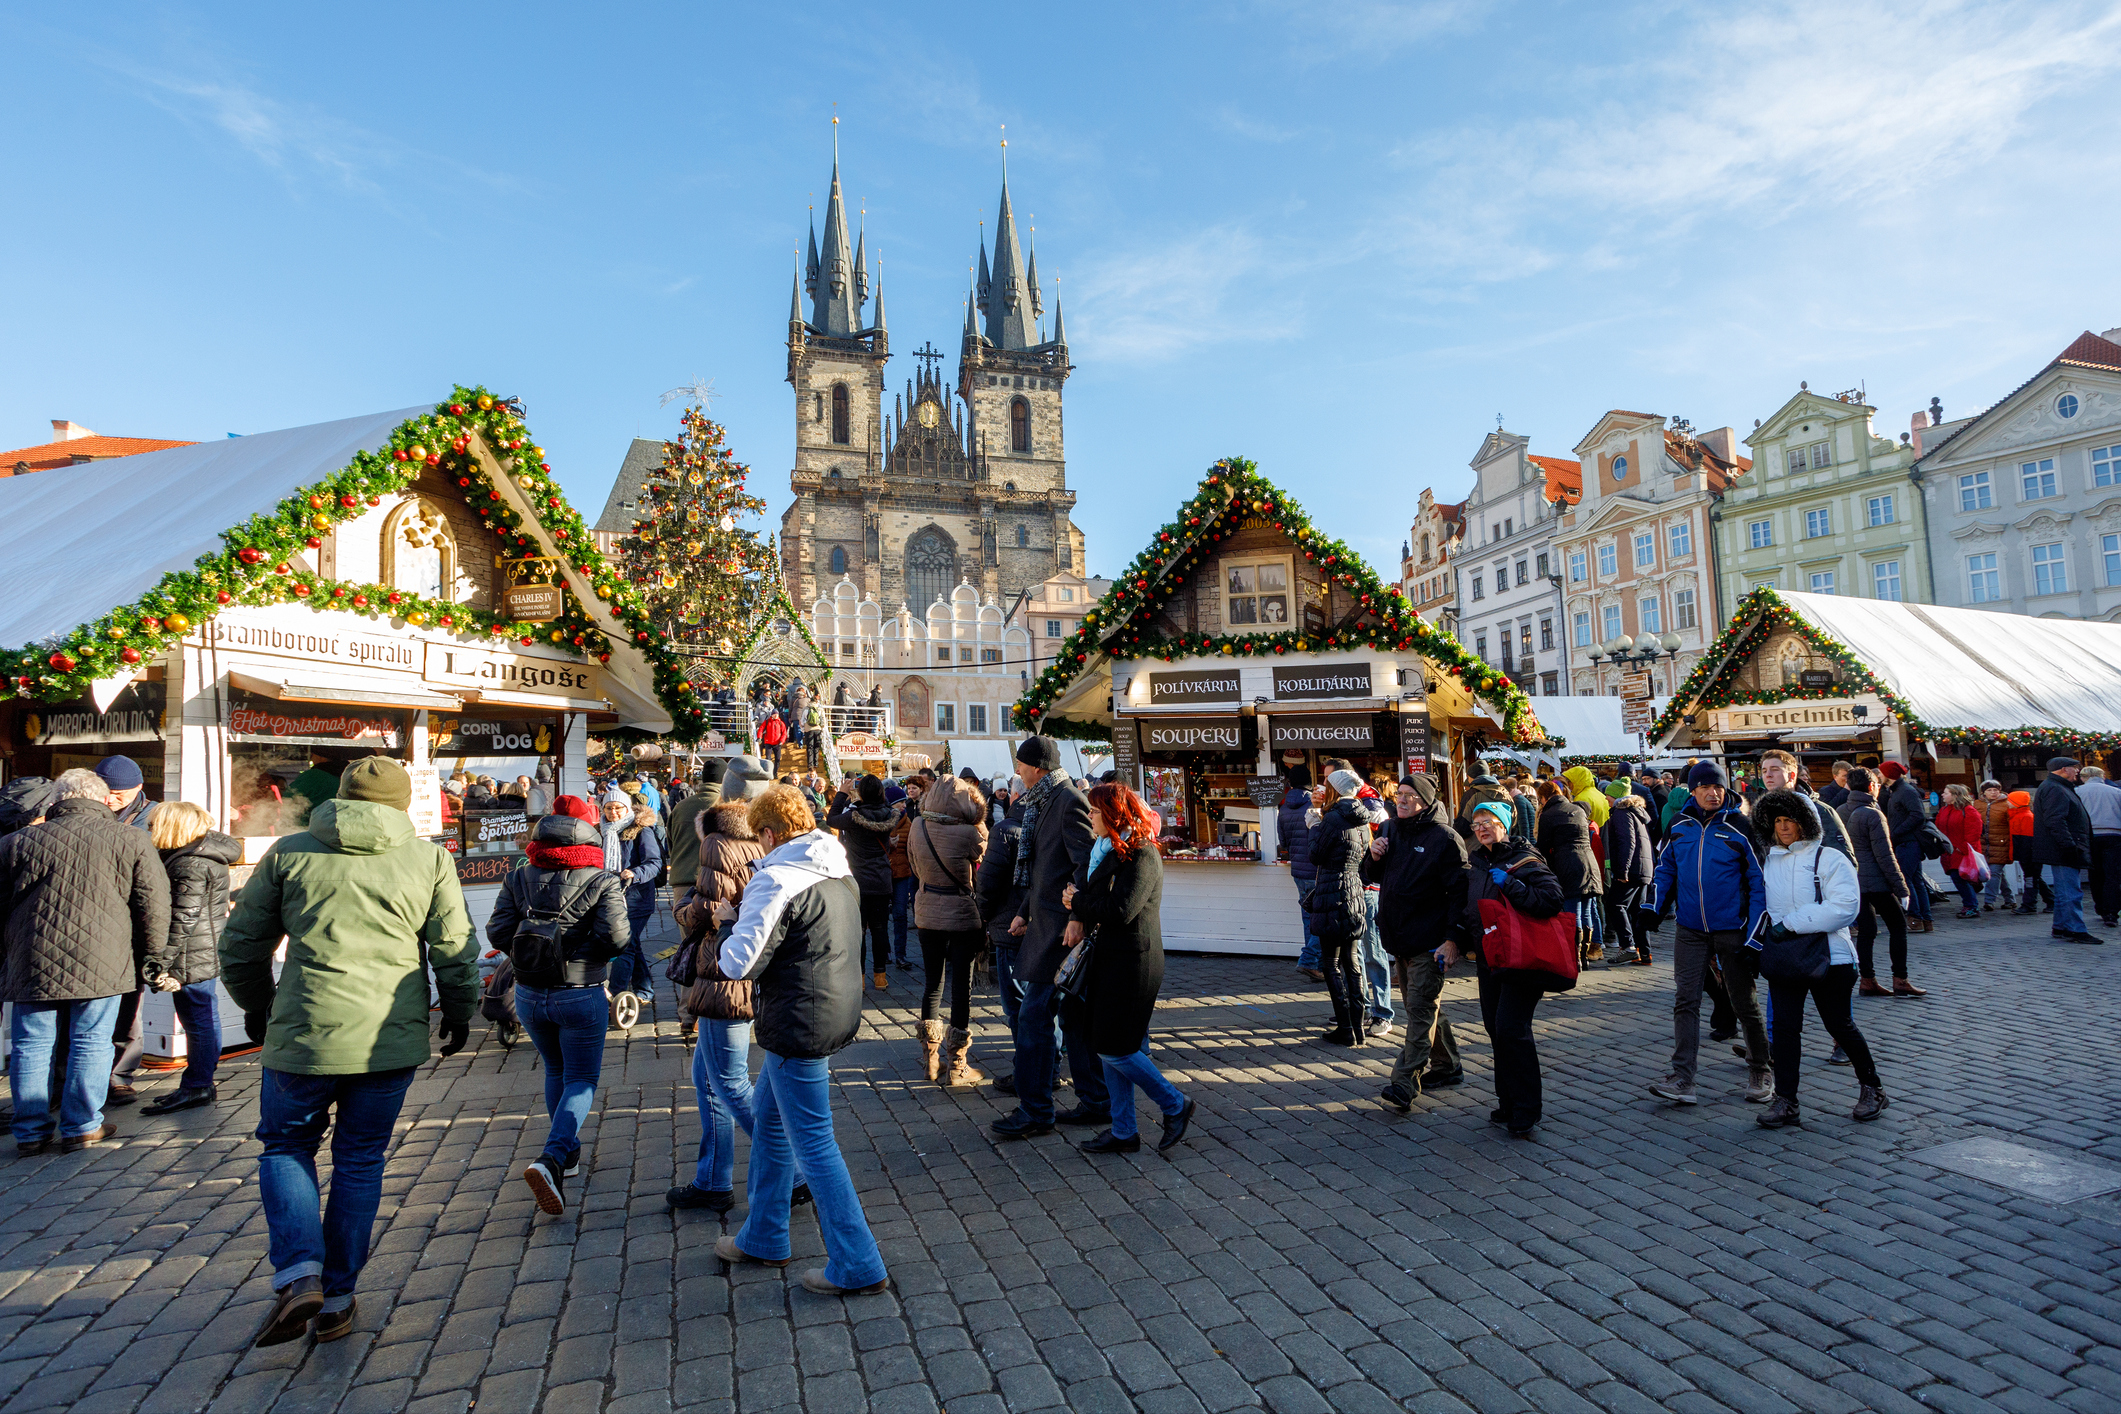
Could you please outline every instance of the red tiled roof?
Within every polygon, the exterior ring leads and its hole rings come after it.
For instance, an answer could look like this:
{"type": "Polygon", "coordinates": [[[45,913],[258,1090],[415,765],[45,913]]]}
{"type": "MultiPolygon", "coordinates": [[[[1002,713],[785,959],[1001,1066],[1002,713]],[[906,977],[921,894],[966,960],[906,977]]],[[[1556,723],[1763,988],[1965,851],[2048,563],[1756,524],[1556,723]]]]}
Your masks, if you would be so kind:
{"type": "Polygon", "coordinates": [[[2121,369],[2121,345],[2106,339],[2087,330],[2056,358],[2055,362],[2121,369]]]}
{"type": "Polygon", "coordinates": [[[1752,460],[1740,457],[1735,463],[1725,461],[1707,446],[1683,434],[1667,430],[1665,436],[1667,454],[1680,464],[1702,472],[1709,491],[1719,494],[1728,488],[1738,476],[1752,469],[1752,460]]]}
{"type": "Polygon", "coordinates": [[[18,470],[39,471],[69,466],[80,460],[101,460],[188,445],[188,441],[94,435],[65,441],[49,443],[0,453],[0,476],[15,475],[18,470]]]}
{"type": "Polygon", "coordinates": [[[1580,462],[1555,457],[1527,454],[1527,458],[1544,472],[1548,490],[1547,500],[1575,502],[1582,497],[1582,470],[1580,462]]]}

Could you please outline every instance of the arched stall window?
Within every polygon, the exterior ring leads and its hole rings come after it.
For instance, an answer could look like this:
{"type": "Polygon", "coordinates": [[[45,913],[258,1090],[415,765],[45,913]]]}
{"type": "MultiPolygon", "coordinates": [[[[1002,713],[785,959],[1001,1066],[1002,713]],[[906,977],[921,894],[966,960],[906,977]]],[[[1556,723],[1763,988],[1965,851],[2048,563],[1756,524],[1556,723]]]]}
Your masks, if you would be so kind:
{"type": "Polygon", "coordinates": [[[456,552],[446,517],[438,507],[415,496],[402,502],[384,521],[381,561],[384,581],[397,590],[444,600],[455,600],[456,552]]]}

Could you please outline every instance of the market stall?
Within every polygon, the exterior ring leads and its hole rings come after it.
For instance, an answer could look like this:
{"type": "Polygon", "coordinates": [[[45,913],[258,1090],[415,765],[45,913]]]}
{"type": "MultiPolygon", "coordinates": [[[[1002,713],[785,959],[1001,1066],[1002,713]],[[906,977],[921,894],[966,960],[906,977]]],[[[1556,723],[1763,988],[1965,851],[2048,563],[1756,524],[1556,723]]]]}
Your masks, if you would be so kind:
{"type": "Polygon", "coordinates": [[[1317,532],[1300,508],[1244,461],[1218,462],[1193,496],[1093,610],[1014,710],[1017,725],[1055,735],[1109,738],[1115,768],[1162,818],[1165,867],[1163,934],[1167,949],[1295,956],[1301,948],[1300,914],[1274,817],[1284,771],[1299,764],[1321,780],[1326,759],[1341,758],[1382,787],[1413,771],[1438,774],[1454,800],[1490,739],[1529,747],[1548,744],[1530,702],[1506,676],[1412,613],[1396,586],[1385,584],[1344,544],[1317,532]]]}
{"type": "Polygon", "coordinates": [[[1925,792],[1995,777],[2012,789],[2034,785],[2050,757],[2063,754],[2112,769],[2121,740],[2121,625],[1761,589],[1747,596],[1653,727],[1652,739],[1676,751],[1705,751],[1743,760],[1775,747],[1796,753],[1816,785],[1829,781],[1832,762],[1902,761],[1925,792]]]}
{"type": "MultiPolygon", "coordinates": [[[[523,836],[523,821],[445,813],[439,781],[460,760],[548,762],[564,792],[586,788],[587,729],[594,721],[691,734],[703,724],[691,690],[637,603],[559,493],[512,404],[462,387],[444,404],[159,451],[49,474],[0,480],[0,520],[12,582],[0,618],[16,695],[0,704],[5,773],[50,775],[117,750],[142,762],[149,797],[197,803],[245,844],[237,887],[277,837],[303,827],[311,804],[293,785],[302,772],[380,753],[402,761],[414,777],[414,828],[454,852],[474,923],[482,924],[523,836]]],[[[151,1050],[182,1054],[166,996],[144,1009],[151,1050]]]]}

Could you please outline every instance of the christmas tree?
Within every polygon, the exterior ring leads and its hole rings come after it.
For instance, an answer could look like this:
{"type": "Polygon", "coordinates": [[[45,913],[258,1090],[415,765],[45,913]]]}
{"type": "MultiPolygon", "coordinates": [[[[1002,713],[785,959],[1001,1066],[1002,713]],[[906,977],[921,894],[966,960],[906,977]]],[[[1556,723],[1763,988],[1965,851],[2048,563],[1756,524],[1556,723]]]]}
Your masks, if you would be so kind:
{"type": "MultiPolygon", "coordinates": [[[[650,612],[673,642],[726,653],[733,647],[778,579],[778,550],[739,522],[764,510],[765,501],[745,490],[749,467],[735,460],[723,430],[697,403],[684,409],[679,438],[665,443],[664,463],[643,484],[632,532],[617,547],[650,612]]],[[[727,663],[717,663],[719,677],[730,669],[727,663]]]]}

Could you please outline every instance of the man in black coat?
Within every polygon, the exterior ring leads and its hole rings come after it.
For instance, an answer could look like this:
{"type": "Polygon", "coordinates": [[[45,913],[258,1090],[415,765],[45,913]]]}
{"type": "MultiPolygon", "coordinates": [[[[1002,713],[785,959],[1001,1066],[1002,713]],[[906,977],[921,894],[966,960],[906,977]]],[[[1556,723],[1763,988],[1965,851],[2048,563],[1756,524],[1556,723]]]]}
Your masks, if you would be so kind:
{"type": "Polygon", "coordinates": [[[1062,769],[1058,742],[1040,734],[1026,739],[1016,752],[1017,773],[1025,788],[1017,861],[1011,877],[1025,890],[1021,910],[1009,928],[1019,941],[1016,984],[1020,990],[1014,1071],[1019,1107],[990,1126],[997,1138],[1017,1139],[1050,1133],[1055,1124],[1108,1125],[1109,1101],[1101,1064],[1078,1008],[1062,1008],[1053,977],[1063,957],[1085,934],[1062,901],[1063,890],[1088,884],[1088,860],[1093,840],[1087,797],[1062,769]],[[1065,1039],[1078,1104],[1056,1115],[1052,1090],[1059,1045],[1065,1039]]]}
{"type": "MultiPolygon", "coordinates": [[[[1021,801],[1013,801],[1002,822],[991,831],[974,881],[978,905],[994,955],[995,977],[1014,1051],[1021,998],[1018,938],[1009,929],[1022,910],[1026,890],[1014,884],[1014,873],[1022,827],[1021,801]]],[[[996,1092],[1013,1096],[1016,1092],[1014,1074],[994,1077],[996,1092]]]]}
{"type": "Polygon", "coordinates": [[[2028,842],[2020,848],[2020,858],[2048,866],[2046,872],[2054,897],[2052,936],[2079,944],[2101,942],[2084,928],[2081,909],[2083,872],[2090,865],[2091,831],[2089,812],[2077,795],[2078,761],[2058,756],[2048,762],[2047,773],[2035,792],[2033,803],[2034,831],[2028,842]]]}
{"type": "Polygon", "coordinates": [[[1390,1079],[1378,1098],[1387,1107],[1406,1114],[1425,1089],[1461,1084],[1463,1072],[1451,1026],[1439,1007],[1444,976],[1434,956],[1465,907],[1468,852],[1431,775],[1419,774],[1405,777],[1397,788],[1394,815],[1369,847],[1362,864],[1363,882],[1378,886],[1378,930],[1386,950],[1393,957],[1406,1011],[1404,1040],[1390,1079]]]}
{"type": "Polygon", "coordinates": [[[1909,887],[1907,915],[1911,932],[1929,932],[1933,929],[1929,889],[1922,870],[1923,859],[1922,842],[1928,818],[1922,794],[1901,762],[1887,760],[1876,771],[1888,784],[1876,803],[1886,817],[1894,853],[1909,887]]]}
{"type": "Polygon", "coordinates": [[[4,976],[0,999],[12,1003],[10,1079],[14,1104],[13,1129],[20,1153],[41,1154],[53,1139],[49,1092],[51,1060],[63,1016],[70,1028],[68,1071],[58,1130],[60,1148],[68,1153],[108,1139],[117,1131],[102,1119],[115,1055],[111,1042],[121,994],[135,992],[144,963],[160,973],[171,919],[167,876],[147,832],[121,824],[105,802],[110,786],[93,771],[78,768],[62,773],[44,823],[18,831],[0,843],[0,938],[4,938],[4,976]]]}

